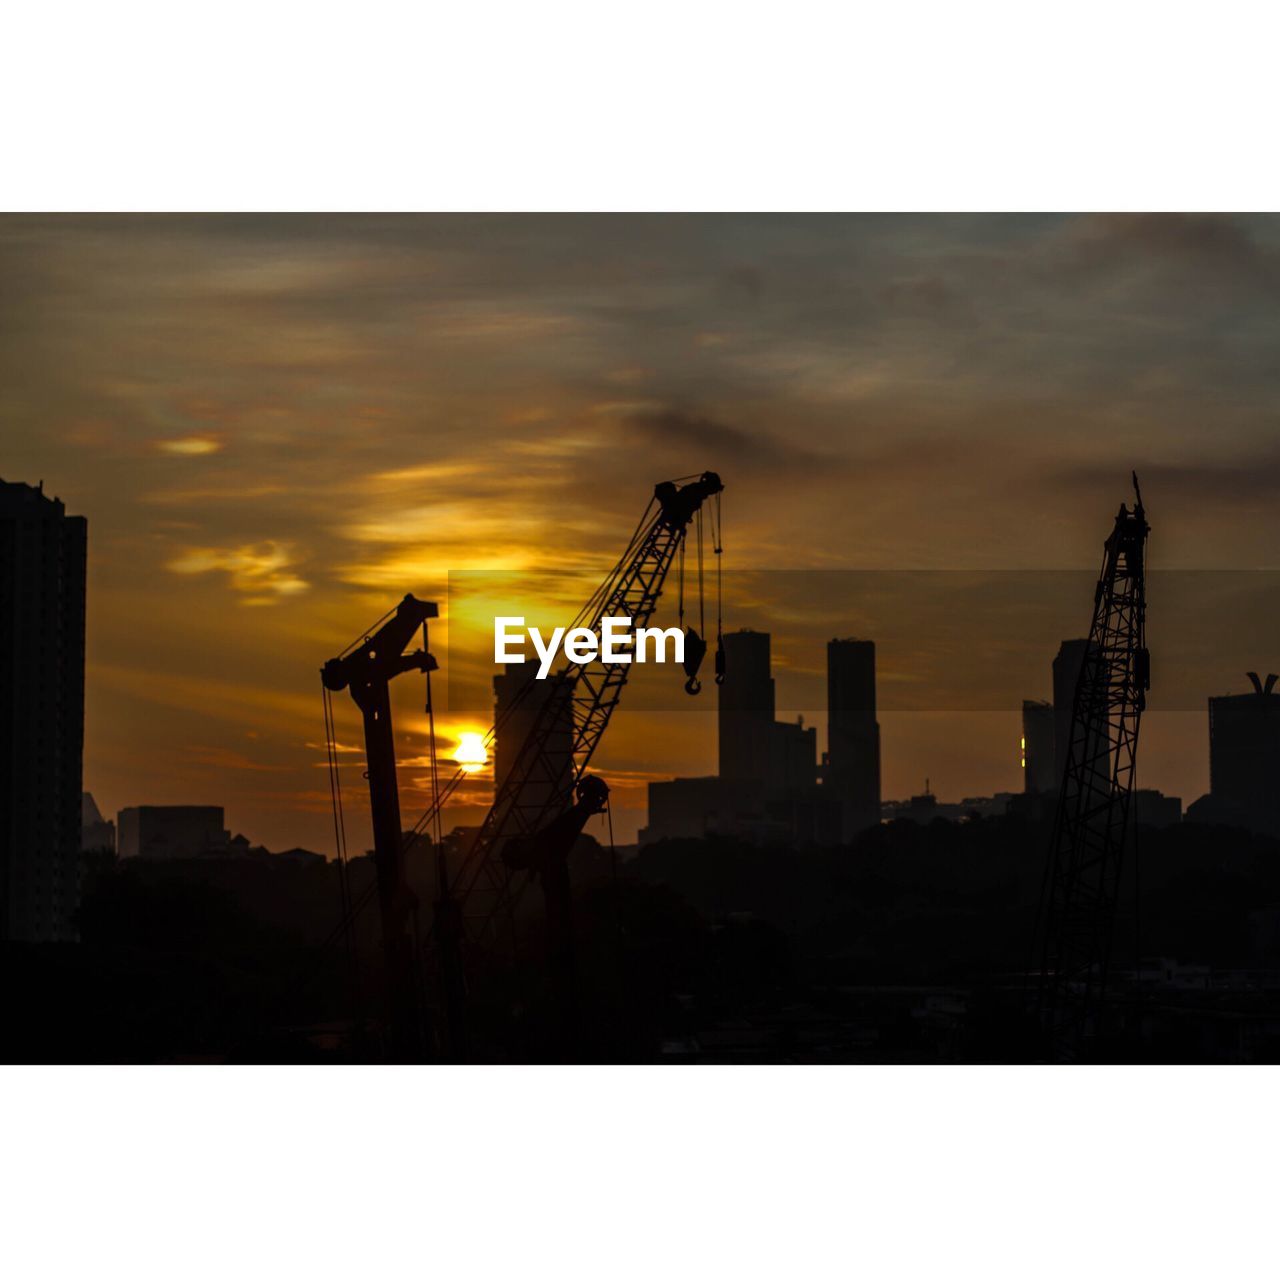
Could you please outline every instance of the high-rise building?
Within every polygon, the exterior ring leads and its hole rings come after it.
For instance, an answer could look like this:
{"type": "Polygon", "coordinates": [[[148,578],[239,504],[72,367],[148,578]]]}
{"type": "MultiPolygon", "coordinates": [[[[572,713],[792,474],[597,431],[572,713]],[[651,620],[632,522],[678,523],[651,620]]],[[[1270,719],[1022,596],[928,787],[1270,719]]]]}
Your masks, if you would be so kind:
{"type": "Polygon", "coordinates": [[[1269,675],[1265,685],[1251,672],[1254,692],[1208,699],[1210,735],[1210,795],[1213,811],[1223,819],[1263,832],[1280,834],[1280,698],[1273,691],[1276,677],[1269,675]]]}
{"type": "Polygon", "coordinates": [[[828,645],[828,752],[824,787],[839,804],[842,812],[841,832],[843,840],[879,823],[881,812],[880,773],[880,736],[876,713],[875,642],[855,639],[832,639],[828,645]]]}
{"type": "Polygon", "coordinates": [[[568,799],[572,780],[573,708],[568,689],[552,679],[537,680],[537,663],[525,662],[510,665],[493,679],[495,698],[495,726],[493,761],[495,794],[511,774],[521,750],[545,706],[553,699],[558,704],[551,721],[543,723],[549,734],[543,759],[549,764],[548,777],[529,777],[522,788],[522,805],[549,805],[553,809],[568,799]],[[550,803],[558,795],[557,805],[550,803]]]}
{"type": "Polygon", "coordinates": [[[726,678],[718,687],[719,775],[705,778],[682,778],[649,784],[649,825],[640,832],[641,844],[665,838],[694,838],[719,833],[762,842],[829,842],[834,837],[817,784],[817,739],[815,729],[796,722],[775,721],[775,684],[771,673],[770,634],[743,630],[725,635],[726,678]]]}
{"type": "Polygon", "coordinates": [[[751,781],[762,786],[770,775],[775,706],[775,687],[771,672],[770,637],[768,633],[743,629],[723,635],[727,674],[718,691],[719,777],[731,781],[751,781]]]}
{"type": "Polygon", "coordinates": [[[230,835],[224,825],[224,809],[219,806],[168,805],[127,807],[119,812],[117,818],[118,856],[163,859],[193,858],[226,851],[230,845],[230,835]]]}
{"type": "Polygon", "coordinates": [[[1068,759],[1074,700],[1089,643],[1087,638],[1063,640],[1053,663],[1054,767],[1054,779],[1051,790],[1059,790],[1068,759]]]}
{"type": "Polygon", "coordinates": [[[64,504],[38,487],[0,481],[0,938],[18,941],[74,941],[73,915],[78,904],[84,707],[86,519],[66,514],[64,504]]]}
{"type": "Polygon", "coordinates": [[[817,744],[816,729],[804,726],[802,717],[795,722],[777,721],[772,724],[769,739],[768,781],[771,788],[794,794],[815,787],[817,775],[817,744]]]}
{"type": "Polygon", "coordinates": [[[1023,791],[1028,794],[1046,794],[1058,788],[1059,780],[1056,775],[1056,745],[1055,710],[1052,703],[1025,699],[1022,704],[1021,758],[1023,771],[1023,791]]]}

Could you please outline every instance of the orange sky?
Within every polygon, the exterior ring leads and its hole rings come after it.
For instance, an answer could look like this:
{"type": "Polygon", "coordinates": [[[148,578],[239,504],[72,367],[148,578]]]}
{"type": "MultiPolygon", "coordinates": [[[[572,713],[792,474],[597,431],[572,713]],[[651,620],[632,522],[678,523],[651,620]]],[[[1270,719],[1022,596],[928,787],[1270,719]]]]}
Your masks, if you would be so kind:
{"type": "MultiPolygon", "coordinates": [[[[845,594],[820,585],[771,597],[739,579],[727,623],[774,631],[780,709],[821,722],[822,641],[830,634],[870,634],[880,642],[885,797],[918,791],[926,775],[944,800],[1018,787],[1016,695],[1047,696],[1052,636],[1084,630],[1100,546],[1135,465],[1143,476],[1156,570],[1276,569],[1277,383],[1273,336],[1280,226],[1267,218],[248,217],[0,218],[0,476],[44,484],[90,521],[87,784],[107,814],[135,803],[224,803],[230,827],[271,845],[331,849],[317,668],[407,590],[446,603],[451,570],[602,572],[625,542],[656,480],[712,467],[723,474],[728,569],[892,571],[845,594]],[[1061,613],[1024,627],[1016,593],[997,607],[987,584],[955,594],[942,628],[935,591],[906,591],[901,570],[1085,570],[1083,598],[1064,590],[1061,613]]],[[[1163,615],[1153,586],[1152,638],[1157,682],[1142,751],[1142,781],[1193,798],[1207,787],[1205,695],[1243,687],[1243,668],[1280,666],[1270,642],[1270,575],[1258,575],[1247,602],[1219,616],[1207,575],[1169,578],[1163,615]],[[1253,622],[1200,630],[1206,616],[1253,622]]],[[[620,710],[598,762],[619,790],[619,836],[634,831],[647,778],[714,769],[714,697],[708,689],[696,710],[620,710]]],[[[421,684],[406,677],[400,692],[403,760],[423,758],[421,684]]],[[[414,817],[421,768],[406,764],[406,818],[414,817]]],[[[343,743],[359,741],[354,711],[340,704],[343,743]]],[[[346,752],[349,796],[359,794],[359,757],[346,752]]],[[[447,732],[482,726],[471,714],[449,718],[447,732]]]]}

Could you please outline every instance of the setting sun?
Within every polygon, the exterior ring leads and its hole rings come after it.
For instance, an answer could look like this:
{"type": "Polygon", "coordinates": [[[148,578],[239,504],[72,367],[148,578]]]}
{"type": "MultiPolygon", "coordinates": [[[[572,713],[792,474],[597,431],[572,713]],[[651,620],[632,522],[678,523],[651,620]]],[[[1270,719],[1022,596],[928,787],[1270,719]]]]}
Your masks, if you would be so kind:
{"type": "Polygon", "coordinates": [[[475,772],[487,763],[488,758],[483,735],[475,732],[466,732],[461,734],[459,744],[453,756],[454,760],[468,772],[475,772]]]}

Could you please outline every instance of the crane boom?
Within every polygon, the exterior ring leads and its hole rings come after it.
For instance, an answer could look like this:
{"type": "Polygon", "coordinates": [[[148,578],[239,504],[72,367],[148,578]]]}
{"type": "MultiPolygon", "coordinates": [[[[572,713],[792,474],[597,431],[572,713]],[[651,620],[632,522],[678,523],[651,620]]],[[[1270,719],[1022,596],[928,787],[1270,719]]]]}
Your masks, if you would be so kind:
{"type": "MultiPolygon", "coordinates": [[[[538,707],[529,730],[471,846],[453,878],[451,891],[462,910],[468,937],[477,942],[490,934],[503,914],[512,909],[524,885],[499,855],[508,839],[533,836],[568,806],[610,721],[632,668],[630,664],[604,663],[597,659],[567,664],[552,677],[553,685],[538,707]]],[[[624,555],[583,610],[581,624],[600,637],[604,617],[630,617],[635,630],[647,625],[662,593],[665,579],[685,539],[688,526],[705,502],[724,489],[717,473],[707,472],[686,484],[660,483],[624,555]]]]}
{"type": "Polygon", "coordinates": [[[1043,898],[1043,942],[1040,963],[1039,1014],[1049,1056],[1060,1061],[1079,1057],[1105,983],[1125,844],[1129,825],[1140,723],[1150,682],[1145,630],[1145,550],[1149,530],[1135,474],[1133,509],[1122,504],[1105,547],[1088,642],[1073,701],[1068,754],[1063,770],[1043,898]]]}

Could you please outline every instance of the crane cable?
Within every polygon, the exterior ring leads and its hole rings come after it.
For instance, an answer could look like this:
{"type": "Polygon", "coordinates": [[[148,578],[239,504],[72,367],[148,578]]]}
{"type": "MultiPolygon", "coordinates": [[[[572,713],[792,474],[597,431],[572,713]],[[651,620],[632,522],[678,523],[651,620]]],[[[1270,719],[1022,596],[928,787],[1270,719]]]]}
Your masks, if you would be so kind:
{"type": "Polygon", "coordinates": [[[706,632],[705,615],[704,582],[704,550],[703,527],[703,509],[699,507],[695,518],[696,538],[698,586],[699,620],[699,634],[705,639],[706,632]]]}
{"type": "Polygon", "coordinates": [[[352,908],[347,838],[345,827],[345,811],[342,796],[341,779],[337,748],[335,719],[332,702],[332,692],[322,683],[322,698],[325,726],[325,738],[338,873],[340,904],[342,914],[341,929],[351,976],[353,998],[358,1010],[360,1003],[360,972],[354,937],[354,912],[352,908]]]}
{"type": "Polygon", "coordinates": [[[685,607],[685,540],[682,536],[679,543],[677,566],[678,598],[678,624],[682,632],[684,631],[685,607]]]}
{"type": "Polygon", "coordinates": [[[716,603],[717,649],[715,659],[715,680],[717,684],[723,684],[726,670],[726,664],[723,641],[723,547],[721,513],[721,493],[716,493],[713,498],[711,523],[712,547],[716,565],[716,603]]]}

